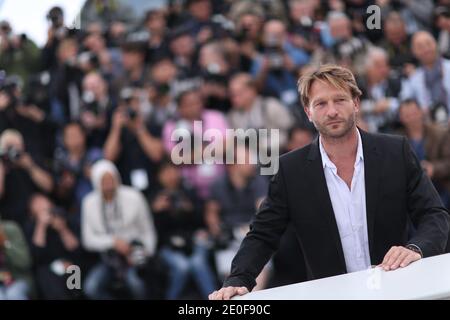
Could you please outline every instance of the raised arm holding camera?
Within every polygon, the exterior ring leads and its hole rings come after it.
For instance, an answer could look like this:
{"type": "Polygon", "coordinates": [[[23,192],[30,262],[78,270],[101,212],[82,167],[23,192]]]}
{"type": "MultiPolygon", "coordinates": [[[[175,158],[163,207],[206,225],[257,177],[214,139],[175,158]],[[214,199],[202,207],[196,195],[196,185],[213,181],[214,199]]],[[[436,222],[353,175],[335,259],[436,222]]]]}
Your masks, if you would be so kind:
{"type": "Polygon", "coordinates": [[[38,165],[30,155],[25,151],[24,142],[22,136],[18,131],[11,129],[6,129],[0,137],[0,149],[2,154],[0,167],[3,167],[0,171],[3,175],[0,181],[4,181],[0,188],[0,205],[3,216],[7,218],[15,221],[23,225],[26,216],[27,208],[26,210],[27,202],[32,193],[38,190],[46,192],[51,192],[53,188],[53,180],[50,174],[38,165]]]}

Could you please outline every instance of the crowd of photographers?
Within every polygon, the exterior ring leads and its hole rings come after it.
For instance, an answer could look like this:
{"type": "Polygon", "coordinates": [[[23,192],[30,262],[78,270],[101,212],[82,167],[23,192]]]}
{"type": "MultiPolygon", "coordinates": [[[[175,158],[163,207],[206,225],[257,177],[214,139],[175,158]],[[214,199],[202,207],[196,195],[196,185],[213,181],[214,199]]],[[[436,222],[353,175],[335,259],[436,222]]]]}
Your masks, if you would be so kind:
{"type": "MultiPolygon", "coordinates": [[[[0,23],[0,268],[0,299],[26,299],[203,298],[219,287],[257,207],[267,192],[268,180],[251,164],[196,164],[174,165],[170,158],[174,143],[171,138],[175,128],[187,129],[193,137],[203,134],[192,126],[195,120],[202,121],[202,130],[213,128],[224,134],[226,129],[280,129],[279,142],[260,141],[259,148],[287,152],[311,143],[316,132],[302,110],[296,87],[297,80],[306,69],[327,62],[345,65],[353,71],[363,92],[358,123],[363,130],[406,135],[446,206],[450,208],[450,0],[299,0],[247,1],[186,0],[148,11],[142,21],[128,22],[113,1],[100,1],[82,30],[67,28],[61,8],[53,7],[48,14],[49,26],[46,44],[40,49],[25,35],[17,35],[7,20],[0,23]],[[365,10],[372,4],[379,5],[379,27],[369,28],[370,14],[365,10]],[[73,264],[81,270],[80,287],[70,286],[73,264]]],[[[292,231],[287,229],[279,251],[258,278],[258,288],[304,281],[305,268],[292,231]]],[[[249,159],[256,150],[243,146],[234,148],[235,155],[249,159]]]]}

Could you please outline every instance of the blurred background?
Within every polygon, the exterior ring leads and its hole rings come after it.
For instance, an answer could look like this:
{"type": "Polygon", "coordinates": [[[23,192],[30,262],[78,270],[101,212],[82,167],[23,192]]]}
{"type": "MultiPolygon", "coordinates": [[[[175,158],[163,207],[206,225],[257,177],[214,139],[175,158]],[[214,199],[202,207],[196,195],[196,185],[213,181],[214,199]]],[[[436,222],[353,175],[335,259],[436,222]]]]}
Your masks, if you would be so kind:
{"type": "MultiPolygon", "coordinates": [[[[325,63],[336,63],[352,69],[363,93],[358,121],[359,128],[371,132],[398,134],[407,136],[426,173],[430,177],[448,209],[450,202],[450,0],[224,0],[102,0],[50,1],[0,0],[0,299],[206,299],[209,293],[219,288],[230,269],[231,261],[247,231],[252,218],[267,192],[270,176],[261,176],[258,166],[247,161],[243,164],[174,164],[169,157],[176,142],[170,138],[177,128],[187,129],[192,140],[211,127],[224,134],[226,129],[278,129],[280,134],[277,143],[262,138],[256,149],[247,143],[224,151],[247,159],[259,152],[289,152],[312,142],[317,133],[304,112],[296,88],[298,79],[306,70],[325,63]],[[368,19],[378,19],[380,28],[368,29],[368,19]],[[193,121],[202,121],[203,131],[194,130],[193,121]],[[79,266],[80,276],[73,278],[72,265],[79,266]],[[377,5],[376,16],[366,11],[370,5],[377,5]]],[[[292,230],[288,229],[282,239],[279,250],[260,274],[255,290],[304,281],[306,274],[302,253],[292,230]]],[[[193,153],[201,153],[208,147],[206,143],[193,153]]]]}

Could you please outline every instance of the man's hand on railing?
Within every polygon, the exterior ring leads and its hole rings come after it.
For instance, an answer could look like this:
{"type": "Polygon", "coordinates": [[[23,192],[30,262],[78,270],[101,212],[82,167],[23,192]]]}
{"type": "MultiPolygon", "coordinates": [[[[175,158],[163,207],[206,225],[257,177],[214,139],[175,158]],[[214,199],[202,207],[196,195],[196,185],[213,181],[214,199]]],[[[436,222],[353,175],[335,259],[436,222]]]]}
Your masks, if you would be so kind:
{"type": "Polygon", "coordinates": [[[421,254],[409,248],[400,246],[393,246],[384,257],[383,262],[379,266],[383,268],[385,271],[394,270],[399,267],[403,267],[402,268],[407,266],[413,262],[418,260],[422,258],[421,254]]]}
{"type": "Polygon", "coordinates": [[[226,287],[216,291],[215,291],[209,295],[209,300],[228,300],[234,296],[239,295],[243,295],[249,292],[247,288],[245,287],[226,287]]]}

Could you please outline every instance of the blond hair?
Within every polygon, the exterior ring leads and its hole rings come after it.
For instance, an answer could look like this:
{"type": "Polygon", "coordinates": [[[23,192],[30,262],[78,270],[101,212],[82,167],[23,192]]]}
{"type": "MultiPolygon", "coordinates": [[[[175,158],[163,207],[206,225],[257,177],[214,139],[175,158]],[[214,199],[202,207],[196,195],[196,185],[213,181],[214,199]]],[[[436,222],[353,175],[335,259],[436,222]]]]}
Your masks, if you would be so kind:
{"type": "Polygon", "coordinates": [[[7,147],[7,144],[13,139],[14,141],[14,139],[20,142],[20,144],[23,144],[24,143],[22,134],[17,130],[13,129],[6,129],[0,136],[0,149],[3,150],[7,147]]]}
{"type": "Polygon", "coordinates": [[[328,83],[337,88],[350,92],[353,99],[361,97],[362,92],[358,87],[353,73],[347,68],[332,64],[326,64],[313,69],[309,70],[303,75],[301,77],[298,82],[298,89],[301,99],[301,101],[304,107],[308,107],[310,100],[310,90],[313,83],[316,80],[322,81],[328,83]]]}

